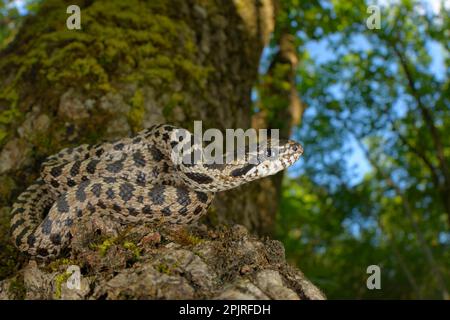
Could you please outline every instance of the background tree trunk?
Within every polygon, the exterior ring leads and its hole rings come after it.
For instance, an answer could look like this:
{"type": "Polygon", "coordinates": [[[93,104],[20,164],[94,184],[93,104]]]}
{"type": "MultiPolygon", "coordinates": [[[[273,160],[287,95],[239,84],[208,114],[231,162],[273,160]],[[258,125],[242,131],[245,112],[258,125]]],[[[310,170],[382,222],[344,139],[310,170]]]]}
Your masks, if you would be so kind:
{"type": "MultiPolygon", "coordinates": [[[[0,189],[2,228],[2,253],[13,256],[13,251],[6,243],[10,206],[18,194],[37,177],[41,160],[64,147],[126,136],[157,123],[170,123],[192,129],[194,120],[203,120],[203,128],[249,128],[251,124],[251,90],[257,78],[260,54],[274,28],[274,6],[271,0],[250,1],[240,0],[230,1],[226,0],[204,1],[200,0],[140,1],[78,1],[81,11],[81,30],[67,30],[66,25],[66,9],[72,1],[45,1],[37,14],[27,19],[14,42],[0,54],[0,189]]],[[[272,179],[263,180],[218,195],[207,219],[209,223],[241,223],[254,233],[269,234],[273,225],[277,204],[277,191],[272,179]]]]}

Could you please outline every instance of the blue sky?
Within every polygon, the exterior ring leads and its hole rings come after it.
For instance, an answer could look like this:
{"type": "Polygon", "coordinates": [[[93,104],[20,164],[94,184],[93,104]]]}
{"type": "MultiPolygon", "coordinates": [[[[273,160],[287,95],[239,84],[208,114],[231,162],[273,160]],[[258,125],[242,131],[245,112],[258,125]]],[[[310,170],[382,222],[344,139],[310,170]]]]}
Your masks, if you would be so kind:
{"type": "Polygon", "coordinates": [[[8,5],[12,7],[12,6],[16,7],[21,15],[25,15],[27,13],[26,4],[24,0],[14,0],[8,5]]]}
{"type": "MultiPolygon", "coordinates": [[[[362,180],[365,174],[371,170],[371,166],[367,160],[363,151],[353,138],[348,141],[344,141],[346,147],[350,148],[351,153],[347,161],[347,168],[351,168],[354,175],[350,184],[356,184],[362,180]]],[[[440,80],[446,76],[445,55],[448,54],[445,50],[442,45],[436,42],[428,42],[427,49],[432,58],[432,62],[430,66],[430,71],[440,80]]],[[[334,52],[328,48],[328,43],[327,38],[319,41],[310,41],[306,43],[306,48],[309,52],[309,56],[314,57],[315,62],[321,64],[329,61],[334,58],[334,52]]],[[[430,10],[437,13],[442,5],[438,0],[423,1],[424,10],[430,10]]],[[[355,37],[353,45],[355,49],[366,49],[371,46],[363,36],[355,37]]],[[[406,108],[400,103],[394,106],[400,114],[406,108]]],[[[383,0],[378,2],[386,6],[396,1],[383,0]]],[[[450,8],[450,0],[442,1],[445,8],[450,8]]],[[[301,165],[301,162],[292,168],[292,172],[296,172],[301,165]]],[[[307,109],[306,112],[315,113],[314,109],[307,109]]]]}

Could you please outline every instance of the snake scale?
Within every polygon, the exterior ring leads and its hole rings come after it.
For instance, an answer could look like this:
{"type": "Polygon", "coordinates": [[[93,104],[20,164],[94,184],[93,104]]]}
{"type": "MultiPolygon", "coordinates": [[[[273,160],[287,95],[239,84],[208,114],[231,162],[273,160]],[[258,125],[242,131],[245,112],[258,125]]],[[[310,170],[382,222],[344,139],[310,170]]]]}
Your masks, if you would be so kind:
{"type": "MultiPolygon", "coordinates": [[[[216,192],[227,190],[241,185],[250,181],[274,174],[293,164],[303,152],[301,145],[293,141],[287,141],[277,144],[277,150],[258,150],[255,155],[258,162],[251,164],[246,161],[236,161],[224,164],[186,163],[174,163],[171,153],[181,140],[172,133],[179,128],[169,125],[155,125],[138,133],[133,137],[124,138],[113,142],[106,142],[95,145],[84,144],[78,147],[64,149],[58,153],[47,158],[42,165],[40,177],[18,197],[12,208],[11,233],[16,247],[32,256],[43,259],[54,258],[61,254],[61,250],[69,247],[72,236],[71,227],[83,217],[97,215],[101,217],[107,215],[125,224],[158,222],[185,225],[197,220],[206,212],[216,192]],[[277,151],[276,157],[270,158],[264,155],[277,151]]],[[[194,152],[194,144],[187,152],[194,152]]]]}

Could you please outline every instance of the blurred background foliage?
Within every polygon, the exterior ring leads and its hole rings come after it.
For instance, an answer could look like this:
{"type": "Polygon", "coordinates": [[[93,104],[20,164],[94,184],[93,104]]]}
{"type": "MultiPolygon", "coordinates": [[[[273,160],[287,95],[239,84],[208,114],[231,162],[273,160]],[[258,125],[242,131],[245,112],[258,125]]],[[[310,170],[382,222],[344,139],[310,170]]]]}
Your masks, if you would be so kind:
{"type": "MultiPolygon", "coordinates": [[[[306,107],[301,124],[292,131],[294,138],[302,142],[305,148],[304,157],[288,174],[284,181],[281,205],[276,227],[276,236],[285,244],[287,257],[331,298],[449,298],[450,274],[450,154],[449,53],[449,1],[395,1],[279,0],[277,27],[270,46],[266,49],[261,62],[261,79],[265,79],[267,66],[276,54],[278,40],[283,32],[293,35],[299,61],[295,76],[298,94],[306,107]],[[366,267],[378,264],[382,271],[381,290],[368,290],[366,286],[366,267]],[[370,30],[366,25],[368,5],[380,5],[381,28],[370,30]]],[[[40,0],[22,1],[0,0],[0,48],[5,48],[14,36],[25,15],[35,12],[40,0]]],[[[285,105],[264,92],[264,87],[255,84],[255,105],[271,114],[278,114],[271,109],[285,105]]]]}
{"type": "Polygon", "coordinates": [[[19,0],[21,1],[13,0],[0,0],[0,50],[6,47],[13,39],[26,15],[36,12],[38,7],[41,0],[19,0]]]}
{"type": "Polygon", "coordinates": [[[288,256],[331,298],[449,298],[450,272],[449,232],[450,214],[450,116],[448,68],[449,28],[449,1],[308,1],[284,0],[278,23],[295,35],[299,61],[296,80],[300,97],[307,106],[301,125],[293,135],[305,145],[305,156],[285,180],[277,229],[277,237],[284,242],[288,256]],[[366,286],[366,267],[373,264],[380,265],[382,273],[382,290],[368,290],[366,286]],[[380,4],[381,28],[372,30],[366,27],[367,7],[373,4],[380,4]]]}

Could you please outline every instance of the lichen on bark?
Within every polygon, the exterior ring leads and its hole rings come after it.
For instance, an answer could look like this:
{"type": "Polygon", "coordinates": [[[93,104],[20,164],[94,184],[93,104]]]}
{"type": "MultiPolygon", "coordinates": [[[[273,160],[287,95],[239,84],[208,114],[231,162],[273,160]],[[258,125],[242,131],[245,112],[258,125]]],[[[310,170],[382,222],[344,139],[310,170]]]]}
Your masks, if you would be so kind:
{"type": "MultiPolygon", "coordinates": [[[[41,112],[52,112],[59,102],[59,97],[70,88],[74,88],[83,97],[98,98],[109,92],[123,92],[122,87],[129,85],[138,88],[143,85],[152,86],[156,91],[167,92],[176,79],[185,81],[196,94],[201,94],[211,67],[196,63],[197,48],[195,44],[195,34],[184,21],[173,17],[174,8],[164,1],[151,1],[147,2],[133,1],[96,1],[89,5],[86,0],[82,13],[82,31],[68,30],[65,25],[64,4],[60,1],[49,0],[44,2],[40,11],[36,16],[28,19],[17,38],[1,56],[0,68],[6,76],[0,78],[3,89],[0,94],[0,102],[3,107],[0,114],[0,143],[10,136],[11,127],[20,123],[30,105],[21,103],[30,94],[29,90],[39,90],[40,94],[39,99],[41,112]],[[33,83],[33,88],[27,88],[26,83],[33,83]]],[[[95,102],[90,111],[95,116],[90,118],[93,123],[104,121],[103,117],[95,113],[97,106],[95,102]]],[[[132,125],[141,120],[131,116],[132,125]]],[[[51,118],[52,122],[60,121],[60,118],[51,118]]],[[[58,143],[54,148],[62,146],[58,143]]]]}
{"type": "Polygon", "coordinates": [[[90,219],[77,228],[70,257],[57,260],[49,264],[40,264],[32,261],[21,270],[16,277],[0,282],[0,298],[16,298],[19,294],[26,299],[211,299],[325,299],[323,293],[307,280],[301,272],[287,265],[284,256],[284,249],[281,243],[271,240],[259,240],[250,234],[243,226],[225,227],[210,230],[204,225],[193,226],[187,229],[170,229],[164,228],[157,230],[150,226],[143,226],[111,228],[110,224],[90,219]],[[79,287],[68,286],[67,282],[71,274],[68,270],[68,266],[76,266],[80,269],[79,287]]]}

